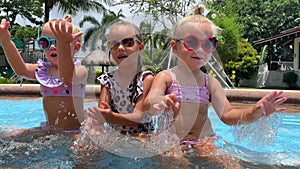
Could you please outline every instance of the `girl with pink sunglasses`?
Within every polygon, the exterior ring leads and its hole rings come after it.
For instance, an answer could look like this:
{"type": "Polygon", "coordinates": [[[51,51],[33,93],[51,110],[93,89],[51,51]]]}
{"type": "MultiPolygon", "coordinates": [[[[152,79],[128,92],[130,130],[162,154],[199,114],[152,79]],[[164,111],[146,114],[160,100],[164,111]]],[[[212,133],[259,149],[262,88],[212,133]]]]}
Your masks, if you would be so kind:
{"type": "Polygon", "coordinates": [[[213,140],[217,139],[216,135],[212,127],[212,123],[208,116],[208,108],[211,104],[218,116],[225,124],[231,125],[235,125],[239,123],[250,123],[255,121],[264,116],[267,116],[275,112],[279,112],[285,110],[285,108],[279,108],[278,106],[288,99],[285,97],[279,98],[283,92],[281,91],[274,91],[264,97],[256,103],[253,107],[242,109],[237,108],[232,106],[226,97],[224,90],[217,79],[203,72],[200,68],[206,65],[218,46],[217,34],[220,29],[200,12],[204,10],[204,5],[200,5],[195,8],[198,13],[184,18],[177,23],[174,29],[173,38],[170,43],[173,53],[178,56],[178,64],[174,67],[163,71],[157,74],[153,82],[150,90],[144,102],[145,107],[149,114],[154,115],[164,112],[166,116],[172,116],[172,120],[171,125],[176,129],[176,133],[180,140],[180,144],[183,151],[190,147],[196,149],[197,155],[204,156],[209,156],[217,152],[213,144],[213,140]]]}

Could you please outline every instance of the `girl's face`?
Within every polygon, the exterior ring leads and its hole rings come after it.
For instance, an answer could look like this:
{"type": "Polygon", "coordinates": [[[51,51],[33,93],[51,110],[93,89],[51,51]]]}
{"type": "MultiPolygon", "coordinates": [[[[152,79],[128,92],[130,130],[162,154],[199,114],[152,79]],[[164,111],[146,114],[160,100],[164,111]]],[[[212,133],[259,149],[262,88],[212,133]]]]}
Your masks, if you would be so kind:
{"type": "Polygon", "coordinates": [[[143,45],[137,38],[135,29],[132,26],[128,25],[117,25],[113,27],[112,27],[110,31],[108,44],[108,48],[109,48],[113,58],[119,67],[122,63],[122,66],[131,66],[134,64],[138,65],[137,64],[138,60],[138,57],[141,53],[144,47],[144,43],[143,45]]]}
{"type": "Polygon", "coordinates": [[[173,49],[173,52],[178,55],[179,59],[192,69],[198,69],[202,67],[208,62],[213,51],[215,51],[217,46],[217,41],[214,37],[213,31],[210,23],[195,23],[189,22],[185,24],[184,23],[183,29],[179,30],[174,40],[171,41],[171,45],[173,49]]]}
{"type": "MultiPolygon", "coordinates": [[[[44,27],[42,32],[42,36],[44,36],[50,39],[54,39],[52,40],[50,40],[50,47],[46,50],[43,51],[45,56],[50,63],[57,66],[58,65],[58,61],[56,47],[56,39],[55,42],[53,41],[55,38],[54,34],[52,32],[48,23],[46,23],[44,27]]],[[[41,41],[40,43],[42,43],[41,41]]]]}
{"type": "MultiPolygon", "coordinates": [[[[38,41],[39,45],[45,49],[46,50],[43,50],[45,56],[47,60],[48,61],[53,65],[58,66],[58,60],[56,46],[56,40],[55,36],[52,32],[50,28],[49,23],[46,23],[43,29],[42,34],[42,35],[38,41]]],[[[71,43],[71,56],[74,56],[74,53],[78,51],[80,48],[80,42],[74,41],[74,43],[71,43]]]]}

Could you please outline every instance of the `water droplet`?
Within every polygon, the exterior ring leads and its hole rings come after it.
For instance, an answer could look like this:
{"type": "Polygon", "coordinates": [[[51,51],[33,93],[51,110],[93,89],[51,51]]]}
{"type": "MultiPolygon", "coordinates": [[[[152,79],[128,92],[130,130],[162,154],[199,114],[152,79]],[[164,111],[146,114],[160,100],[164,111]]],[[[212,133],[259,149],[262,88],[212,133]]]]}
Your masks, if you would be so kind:
{"type": "Polygon", "coordinates": [[[59,118],[57,117],[56,116],[55,123],[53,124],[58,125],[59,121],[59,118]]]}

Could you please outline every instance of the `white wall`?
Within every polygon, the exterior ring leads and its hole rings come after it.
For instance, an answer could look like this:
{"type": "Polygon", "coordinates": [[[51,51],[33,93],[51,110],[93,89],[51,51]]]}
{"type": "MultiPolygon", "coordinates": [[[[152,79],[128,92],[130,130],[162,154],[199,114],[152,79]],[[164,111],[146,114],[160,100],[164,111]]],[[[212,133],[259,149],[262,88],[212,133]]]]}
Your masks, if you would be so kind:
{"type": "Polygon", "coordinates": [[[299,50],[299,48],[300,38],[295,38],[294,41],[294,70],[299,71],[300,71],[299,60],[299,56],[300,58],[299,53],[300,48],[299,50]]]}

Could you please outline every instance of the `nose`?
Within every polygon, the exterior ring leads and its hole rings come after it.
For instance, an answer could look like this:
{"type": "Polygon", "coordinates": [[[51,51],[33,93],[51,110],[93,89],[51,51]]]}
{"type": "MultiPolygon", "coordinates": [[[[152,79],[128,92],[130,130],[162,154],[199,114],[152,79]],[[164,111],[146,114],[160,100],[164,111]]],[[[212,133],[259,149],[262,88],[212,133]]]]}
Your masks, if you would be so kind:
{"type": "Polygon", "coordinates": [[[121,43],[119,45],[118,43],[118,47],[117,50],[121,51],[125,50],[125,48],[121,43]]]}
{"type": "Polygon", "coordinates": [[[57,48],[56,47],[55,43],[51,42],[50,44],[50,48],[48,49],[52,50],[57,48]]]}

